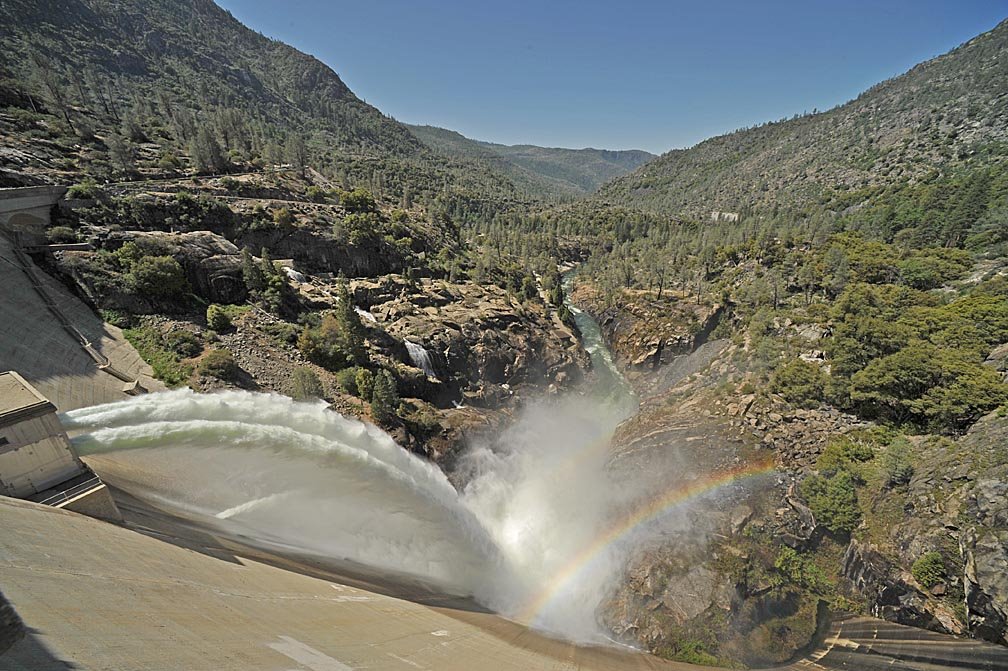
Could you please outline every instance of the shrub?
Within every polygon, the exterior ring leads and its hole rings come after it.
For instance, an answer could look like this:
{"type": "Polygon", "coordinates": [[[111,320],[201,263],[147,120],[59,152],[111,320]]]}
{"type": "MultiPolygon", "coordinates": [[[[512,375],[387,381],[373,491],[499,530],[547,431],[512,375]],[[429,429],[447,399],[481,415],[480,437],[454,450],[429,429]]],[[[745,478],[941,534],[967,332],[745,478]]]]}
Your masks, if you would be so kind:
{"type": "Polygon", "coordinates": [[[359,246],[373,243],[376,239],[381,226],[381,221],[376,213],[351,213],[346,216],[341,226],[341,233],[345,234],[350,244],[355,246],[359,246]]]}
{"type": "Polygon", "coordinates": [[[87,178],[69,188],[66,194],[66,198],[71,199],[82,199],[95,200],[102,199],[105,194],[103,190],[93,179],[87,178]]]}
{"type": "Polygon", "coordinates": [[[819,405],[823,397],[826,379],[819,366],[801,359],[795,359],[775,372],[771,381],[771,390],[783,396],[787,401],[800,407],[811,408],[819,405]]]}
{"type": "Polygon", "coordinates": [[[829,589],[829,582],[822,570],[807,557],[788,546],[783,546],[777,556],[774,565],[775,569],[790,582],[812,590],[821,594],[829,589]]]}
{"type": "Polygon", "coordinates": [[[181,162],[175,153],[170,150],[167,150],[163,152],[158,161],[158,167],[163,170],[175,170],[181,168],[181,162]]]}
{"type": "Polygon", "coordinates": [[[886,479],[886,486],[898,486],[908,484],[913,476],[914,470],[909,448],[909,442],[904,438],[897,438],[886,448],[881,457],[881,463],[886,479]]]}
{"type": "Polygon", "coordinates": [[[177,298],[188,290],[188,284],[183,270],[180,265],[172,256],[146,256],[138,259],[133,265],[126,277],[127,285],[136,293],[159,298],[177,298]]]}
{"type": "Polygon", "coordinates": [[[343,340],[340,326],[335,317],[330,314],[325,316],[318,327],[306,327],[298,339],[298,347],[307,359],[331,371],[340,371],[351,364],[351,359],[347,351],[343,346],[343,340]]]}
{"type": "Polygon", "coordinates": [[[306,197],[311,201],[320,203],[325,202],[327,195],[325,190],[317,186],[313,185],[306,188],[306,197]]]}
{"type": "Polygon", "coordinates": [[[181,329],[177,329],[168,333],[165,337],[165,342],[168,348],[181,357],[186,358],[191,358],[199,355],[202,351],[202,345],[199,339],[193,334],[188,331],[181,329]]]}
{"type": "Polygon", "coordinates": [[[944,581],[946,577],[946,572],[943,558],[940,553],[932,551],[924,554],[915,561],[911,569],[911,573],[916,581],[928,590],[938,583],[944,581]]]}
{"type": "Polygon", "coordinates": [[[288,227],[294,224],[294,219],[293,215],[287,207],[282,207],[273,211],[272,216],[274,224],[278,227],[288,227]]]}
{"type": "Polygon", "coordinates": [[[874,458],[875,452],[870,443],[857,437],[847,435],[831,438],[816,463],[817,470],[824,475],[832,475],[842,470],[846,471],[857,478],[861,475],[860,465],[874,458]]]}
{"type": "Polygon", "coordinates": [[[48,229],[46,233],[47,238],[50,243],[58,244],[63,243],[72,243],[77,241],[77,236],[75,231],[71,228],[67,226],[55,226],[48,229]]]}
{"type": "Polygon", "coordinates": [[[354,396],[358,395],[358,388],[356,384],[356,377],[359,369],[355,367],[349,367],[338,371],[336,374],[337,383],[344,392],[354,396]]]}
{"type": "Polygon", "coordinates": [[[221,306],[216,304],[212,304],[207,308],[206,317],[207,323],[209,328],[217,332],[223,332],[232,329],[232,320],[226,309],[221,306]]]}
{"type": "Polygon", "coordinates": [[[188,380],[192,372],[190,365],[180,363],[178,356],[175,352],[167,348],[164,339],[157,329],[142,324],[136,327],[124,329],[124,335],[147,363],[151,365],[155,378],[161,380],[171,387],[177,386],[188,380]]]}
{"type": "Polygon", "coordinates": [[[719,659],[708,651],[708,645],[702,641],[695,639],[679,640],[660,649],[658,654],[672,660],[697,665],[714,666],[719,663],[719,659]]]}
{"type": "Polygon", "coordinates": [[[290,396],[296,400],[310,400],[323,398],[325,394],[323,385],[316,374],[309,367],[299,367],[294,371],[290,396]]]}
{"type": "Polygon", "coordinates": [[[831,532],[837,534],[848,534],[856,528],[861,520],[861,512],[858,504],[856,483],[853,475],[845,470],[840,470],[831,476],[826,477],[817,475],[810,476],[801,482],[801,490],[818,523],[831,532]]]}
{"type": "Polygon", "coordinates": [[[352,191],[342,192],[340,195],[340,202],[346,210],[352,213],[359,213],[374,212],[378,209],[373,195],[365,189],[358,187],[352,191]]]}
{"type": "Polygon", "coordinates": [[[110,309],[103,309],[99,311],[103,321],[123,329],[129,328],[132,324],[132,319],[129,314],[110,309]]]}
{"type": "Polygon", "coordinates": [[[288,344],[293,345],[297,343],[299,333],[296,326],[287,322],[278,322],[274,324],[264,324],[259,328],[279,344],[288,344]]]}
{"type": "Polygon", "coordinates": [[[241,370],[233,356],[229,351],[222,349],[215,349],[208,352],[200,361],[197,369],[200,374],[205,375],[226,381],[236,381],[241,370]]]}
{"type": "Polygon", "coordinates": [[[365,368],[358,368],[355,377],[355,383],[358,394],[361,398],[372,398],[373,394],[375,377],[371,371],[365,368]]]}

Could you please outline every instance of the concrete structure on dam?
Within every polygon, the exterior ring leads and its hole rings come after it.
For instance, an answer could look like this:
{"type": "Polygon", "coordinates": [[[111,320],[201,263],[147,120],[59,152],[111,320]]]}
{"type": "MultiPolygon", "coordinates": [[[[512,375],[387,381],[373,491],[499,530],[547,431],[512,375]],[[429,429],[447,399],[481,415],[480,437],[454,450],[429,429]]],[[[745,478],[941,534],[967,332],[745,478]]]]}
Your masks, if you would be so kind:
{"type": "Polygon", "coordinates": [[[48,221],[52,203],[44,204],[66,191],[61,187],[31,187],[24,189],[0,189],[0,287],[0,370],[16,370],[62,411],[123,399],[138,391],[164,389],[163,385],[152,377],[151,370],[124,337],[121,330],[102,321],[95,312],[56,280],[38,268],[21,246],[33,237],[37,243],[48,221]]]}
{"type": "Polygon", "coordinates": [[[120,521],[121,516],[105,484],[77,455],[59,421],[53,405],[15,372],[0,373],[0,494],[27,499],[109,520],[120,521]]]}
{"type": "Polygon", "coordinates": [[[50,222],[51,209],[63,198],[68,189],[63,186],[36,186],[32,187],[10,188],[0,189],[0,230],[13,231],[34,237],[40,236],[44,239],[44,229],[50,222]]]}

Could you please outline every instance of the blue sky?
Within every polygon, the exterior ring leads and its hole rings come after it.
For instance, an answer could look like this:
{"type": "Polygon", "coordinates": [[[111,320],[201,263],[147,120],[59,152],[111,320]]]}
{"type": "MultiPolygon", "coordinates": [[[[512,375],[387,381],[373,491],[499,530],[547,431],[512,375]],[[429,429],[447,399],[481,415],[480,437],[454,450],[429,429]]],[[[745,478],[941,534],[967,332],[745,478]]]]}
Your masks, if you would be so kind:
{"type": "Polygon", "coordinates": [[[570,147],[639,148],[659,153],[737,128],[842,103],[878,81],[894,76],[991,28],[1008,16],[1008,0],[814,0],[765,2],[757,0],[632,1],[560,0],[355,0],[217,0],[246,25],[318,57],[333,68],[358,96],[401,121],[449,127],[470,137],[509,144],[520,143],[570,147]]]}

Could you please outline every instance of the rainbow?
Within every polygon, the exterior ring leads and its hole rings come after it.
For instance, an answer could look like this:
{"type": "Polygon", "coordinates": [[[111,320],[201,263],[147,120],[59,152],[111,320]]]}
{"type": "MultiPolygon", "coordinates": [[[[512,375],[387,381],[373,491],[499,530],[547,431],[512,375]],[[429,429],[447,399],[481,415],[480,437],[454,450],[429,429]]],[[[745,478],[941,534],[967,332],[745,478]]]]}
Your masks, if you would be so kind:
{"type": "Polygon", "coordinates": [[[516,618],[519,622],[530,624],[535,622],[546,607],[564,587],[568,585],[586,565],[608,547],[617,542],[639,527],[659,518],[670,509],[726,486],[773,472],[775,468],[772,460],[750,464],[712,474],[706,477],[692,481],[652,499],[621,517],[603,533],[588,544],[556,573],[554,579],[519,612],[516,618]]]}

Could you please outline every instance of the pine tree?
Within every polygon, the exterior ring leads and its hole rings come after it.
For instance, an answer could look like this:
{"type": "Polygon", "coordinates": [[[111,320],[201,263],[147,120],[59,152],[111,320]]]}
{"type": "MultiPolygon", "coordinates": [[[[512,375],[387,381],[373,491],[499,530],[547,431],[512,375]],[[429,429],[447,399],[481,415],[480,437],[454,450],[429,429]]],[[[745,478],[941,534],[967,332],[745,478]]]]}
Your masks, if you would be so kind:
{"type": "Polygon", "coordinates": [[[354,309],[354,305],[345,279],[340,279],[337,290],[337,298],[338,302],[335,308],[334,315],[339,325],[341,336],[341,341],[340,345],[354,365],[362,366],[368,364],[368,358],[365,346],[365,330],[360,318],[354,309]]]}
{"type": "Polygon", "coordinates": [[[243,277],[246,287],[250,293],[255,293],[260,292],[266,288],[266,279],[261,268],[255,261],[247,247],[242,249],[242,271],[243,277]]]}
{"type": "Polygon", "coordinates": [[[388,425],[397,419],[397,411],[400,402],[396,388],[395,382],[387,371],[383,370],[376,375],[374,382],[371,404],[372,415],[379,424],[388,425]]]}
{"type": "Polygon", "coordinates": [[[217,173],[225,170],[227,163],[218,140],[206,125],[201,124],[190,147],[190,154],[197,170],[206,173],[217,173]]]}

